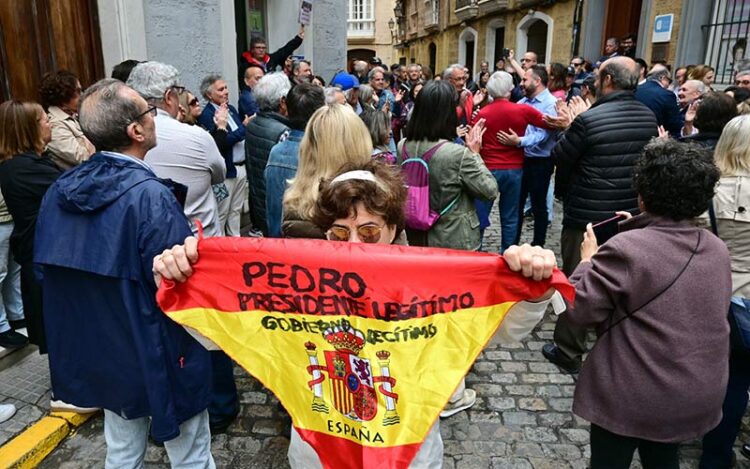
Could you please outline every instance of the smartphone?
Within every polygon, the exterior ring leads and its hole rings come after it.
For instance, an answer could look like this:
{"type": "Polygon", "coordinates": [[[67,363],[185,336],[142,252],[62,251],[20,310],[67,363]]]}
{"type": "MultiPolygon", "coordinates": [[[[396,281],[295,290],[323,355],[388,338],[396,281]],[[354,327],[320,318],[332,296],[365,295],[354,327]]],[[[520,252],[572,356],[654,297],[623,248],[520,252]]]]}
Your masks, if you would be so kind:
{"type": "Polygon", "coordinates": [[[503,48],[502,53],[502,57],[505,58],[509,57],[510,51],[510,49],[508,48],[503,48]]]}
{"type": "Polygon", "coordinates": [[[618,223],[626,218],[620,214],[592,225],[594,233],[597,239],[597,243],[600,245],[618,233],[618,223]]]}

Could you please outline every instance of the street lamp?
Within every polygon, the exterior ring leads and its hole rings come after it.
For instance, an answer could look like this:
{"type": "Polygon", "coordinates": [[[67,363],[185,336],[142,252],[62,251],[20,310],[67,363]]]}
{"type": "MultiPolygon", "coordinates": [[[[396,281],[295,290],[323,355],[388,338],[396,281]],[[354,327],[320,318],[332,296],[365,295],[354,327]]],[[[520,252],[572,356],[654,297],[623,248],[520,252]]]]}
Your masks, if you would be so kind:
{"type": "Polygon", "coordinates": [[[396,42],[397,35],[396,28],[396,24],[393,18],[392,18],[387,22],[391,35],[392,39],[392,43],[396,42]]]}

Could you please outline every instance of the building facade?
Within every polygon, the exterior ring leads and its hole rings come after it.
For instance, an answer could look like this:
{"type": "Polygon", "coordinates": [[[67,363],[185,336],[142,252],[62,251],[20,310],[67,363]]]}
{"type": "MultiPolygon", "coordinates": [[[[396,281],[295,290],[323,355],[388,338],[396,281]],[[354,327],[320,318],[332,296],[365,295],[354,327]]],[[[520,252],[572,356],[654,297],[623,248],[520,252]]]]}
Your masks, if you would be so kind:
{"type": "MultiPolygon", "coordinates": [[[[264,36],[270,52],[284,45],[299,32],[299,0],[68,0],[64,2],[50,2],[46,0],[0,1],[0,100],[11,99],[38,100],[37,88],[42,74],[64,67],[79,76],[84,87],[110,74],[113,66],[126,59],[163,61],[178,68],[187,87],[197,93],[201,79],[210,73],[221,73],[227,80],[233,101],[239,93],[238,66],[240,54],[247,49],[251,36],[264,36]]],[[[345,0],[314,0],[311,25],[306,28],[304,42],[294,55],[311,61],[315,72],[329,80],[335,72],[346,66],[347,15],[345,0]]]]}
{"type": "Polygon", "coordinates": [[[375,57],[380,58],[383,63],[389,65],[394,62],[393,43],[395,28],[394,8],[396,4],[395,0],[345,0],[347,11],[347,61],[349,66],[355,60],[369,60],[375,57]]]}
{"type": "Polygon", "coordinates": [[[677,65],[707,63],[716,69],[717,83],[729,84],[737,67],[744,67],[750,17],[750,0],[398,0],[395,12],[396,22],[395,57],[402,63],[420,63],[438,71],[457,61],[475,71],[483,59],[493,64],[502,57],[504,48],[515,50],[517,57],[529,50],[536,52],[541,63],[559,62],[566,65],[573,55],[582,55],[593,63],[603,54],[603,45],[608,37],[620,37],[633,32],[637,37],[636,55],[650,63],[661,62],[677,65]]]}

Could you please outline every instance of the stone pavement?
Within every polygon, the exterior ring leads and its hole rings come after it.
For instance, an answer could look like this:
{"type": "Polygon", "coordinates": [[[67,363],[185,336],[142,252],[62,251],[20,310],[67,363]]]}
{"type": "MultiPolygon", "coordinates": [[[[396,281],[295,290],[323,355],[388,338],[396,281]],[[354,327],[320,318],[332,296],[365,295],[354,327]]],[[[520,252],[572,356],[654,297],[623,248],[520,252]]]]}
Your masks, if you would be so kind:
{"type": "MultiPolygon", "coordinates": [[[[575,380],[544,360],[540,351],[543,344],[551,339],[555,318],[550,314],[523,343],[502,347],[492,341],[480,356],[467,377],[467,385],[475,389],[478,396],[476,405],[467,411],[441,421],[441,431],[445,446],[444,468],[460,468],[535,469],[586,468],[589,455],[588,440],[588,424],[570,413],[575,380]]],[[[277,399],[241,369],[236,368],[235,372],[242,405],[240,416],[229,428],[227,433],[214,436],[212,448],[218,468],[287,468],[286,454],[290,421],[277,399]]],[[[75,434],[63,442],[39,467],[53,469],[102,468],[105,451],[102,417],[98,416],[80,427],[75,434]]],[[[681,467],[695,469],[700,453],[700,442],[691,442],[681,449],[681,467]]],[[[149,445],[146,460],[148,468],[169,468],[164,449],[149,445]]],[[[559,253],[560,222],[559,215],[550,229],[548,247],[559,253]]],[[[496,220],[488,232],[487,249],[497,249],[499,238],[496,220]]],[[[47,397],[30,391],[23,399],[42,405],[47,397]]],[[[0,373],[0,390],[5,393],[12,384],[0,373]]],[[[746,421],[739,442],[749,442],[750,438],[746,421]]],[[[750,469],[750,462],[738,455],[738,467],[750,469]]],[[[530,223],[525,223],[523,240],[530,239],[530,223]]],[[[38,360],[32,359],[17,366],[38,366],[38,360]]],[[[38,415],[45,411],[41,408],[29,413],[38,415]]],[[[30,390],[36,383],[27,383],[30,390]]],[[[632,467],[641,467],[637,460],[632,467]]]]}

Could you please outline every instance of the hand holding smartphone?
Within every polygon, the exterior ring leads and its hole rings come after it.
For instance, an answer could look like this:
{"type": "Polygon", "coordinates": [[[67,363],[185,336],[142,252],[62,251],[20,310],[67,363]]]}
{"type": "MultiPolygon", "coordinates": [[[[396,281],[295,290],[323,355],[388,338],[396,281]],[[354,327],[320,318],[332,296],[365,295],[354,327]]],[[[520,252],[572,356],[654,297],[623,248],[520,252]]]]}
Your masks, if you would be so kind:
{"type": "Polygon", "coordinates": [[[629,217],[622,213],[618,213],[618,214],[610,218],[592,225],[592,227],[598,243],[600,245],[618,233],[618,223],[629,217]]]}

